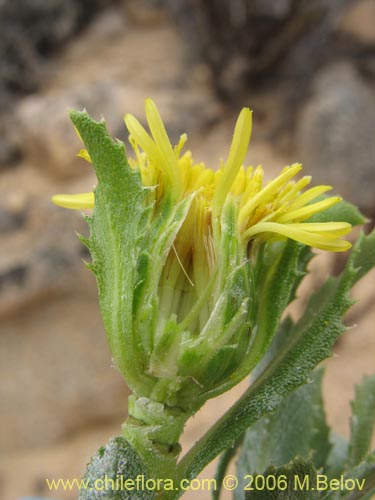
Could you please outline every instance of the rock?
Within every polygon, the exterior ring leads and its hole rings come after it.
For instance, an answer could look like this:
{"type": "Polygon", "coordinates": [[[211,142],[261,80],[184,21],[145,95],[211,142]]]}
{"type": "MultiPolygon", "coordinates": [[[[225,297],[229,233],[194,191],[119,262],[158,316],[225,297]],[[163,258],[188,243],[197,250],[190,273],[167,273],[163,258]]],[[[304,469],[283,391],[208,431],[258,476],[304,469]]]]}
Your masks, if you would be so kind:
{"type": "MultiPolygon", "coordinates": [[[[49,199],[51,195],[61,190],[31,170],[24,167],[3,173],[0,194],[1,251],[0,256],[0,375],[3,381],[0,388],[1,407],[0,426],[7,431],[0,433],[0,452],[24,448],[49,445],[88,425],[121,416],[125,419],[127,388],[121,377],[111,367],[111,359],[100,316],[94,276],[83,265],[82,258],[90,260],[86,250],[76,236],[75,231],[87,235],[88,229],[79,212],[64,210],[53,205],[49,199]]],[[[93,174],[70,186],[71,192],[82,191],[84,185],[89,189],[94,184],[93,174]]]]}
{"type": "Polygon", "coordinates": [[[96,83],[81,84],[80,86],[45,95],[37,95],[28,97],[21,102],[18,108],[17,115],[19,122],[20,132],[23,136],[23,155],[27,162],[42,172],[61,178],[82,176],[85,171],[85,165],[82,159],[75,157],[83,145],[76,135],[68,116],[68,109],[87,110],[93,117],[99,120],[104,115],[107,119],[107,123],[114,136],[124,136],[123,114],[119,111],[123,106],[127,96],[126,89],[113,82],[104,80],[96,83]]]}
{"type": "Polygon", "coordinates": [[[0,164],[9,164],[18,158],[19,145],[14,141],[13,134],[9,134],[9,118],[13,112],[13,103],[22,96],[35,92],[39,87],[49,76],[48,62],[53,54],[64,45],[94,18],[98,11],[103,7],[117,1],[114,0],[60,0],[1,0],[0,5],[0,52],[2,56],[0,62],[0,164]],[[6,134],[1,130],[5,128],[6,134]]]}
{"type": "Polygon", "coordinates": [[[11,166],[14,166],[16,162],[20,160],[21,152],[21,141],[17,124],[12,111],[12,114],[8,108],[7,104],[2,107],[0,102],[0,109],[2,109],[3,113],[0,112],[0,172],[5,170],[11,166]]]}
{"type": "MultiPolygon", "coordinates": [[[[52,194],[62,190],[25,165],[3,173],[0,186],[0,240],[1,244],[0,263],[0,375],[3,381],[0,388],[1,408],[0,427],[7,431],[0,433],[0,449],[2,453],[19,449],[50,445],[91,424],[126,416],[126,386],[121,377],[111,367],[111,358],[100,318],[95,279],[82,263],[82,258],[90,259],[74,232],[89,233],[80,213],[55,207],[49,199],[52,194]]],[[[93,174],[63,190],[74,192],[90,189],[94,182],[93,174]]]]}
{"type": "Polygon", "coordinates": [[[26,220],[26,216],[27,210],[25,204],[20,200],[15,197],[9,196],[6,204],[3,197],[0,203],[0,235],[16,230],[24,226],[26,220]]]}
{"type": "MultiPolygon", "coordinates": [[[[194,2],[190,0],[167,0],[170,9],[195,56],[206,60],[212,69],[214,85],[222,97],[237,102],[239,95],[237,89],[241,88],[240,98],[246,90],[248,93],[268,89],[272,92],[289,79],[294,87],[306,87],[305,81],[309,78],[309,72],[314,70],[334,51],[333,36],[339,17],[349,0],[316,0],[312,2],[301,0],[246,0],[233,0],[227,3],[220,0],[202,1],[194,2]],[[227,68],[240,59],[242,78],[228,78],[227,68]],[[228,85],[232,80],[233,88],[228,85]]],[[[238,73],[237,62],[234,69],[238,73]]]]}
{"type": "Polygon", "coordinates": [[[60,209],[51,203],[50,197],[60,191],[79,192],[90,189],[94,183],[94,173],[83,178],[81,183],[63,188],[47,182],[45,178],[37,175],[25,166],[2,174],[0,189],[0,241],[2,250],[0,254],[0,316],[21,310],[28,304],[40,300],[44,297],[65,292],[77,288],[76,279],[83,283],[87,272],[81,261],[82,257],[88,258],[84,248],[73,231],[87,234],[88,229],[79,212],[60,209]]]}
{"type": "Polygon", "coordinates": [[[339,25],[339,29],[348,34],[354,37],[360,41],[367,44],[375,44],[375,30],[374,26],[375,20],[375,4],[373,0],[357,0],[348,7],[339,25]]]}
{"type": "Polygon", "coordinates": [[[269,17],[282,18],[288,15],[293,7],[291,0],[279,0],[276,2],[273,0],[254,0],[254,9],[258,14],[269,17]]]}
{"type": "Polygon", "coordinates": [[[165,0],[123,0],[123,4],[125,12],[131,23],[140,26],[148,27],[153,26],[157,26],[165,23],[167,19],[167,12],[165,8],[165,0]]]}
{"type": "Polygon", "coordinates": [[[42,0],[1,0],[0,5],[0,45],[3,56],[0,66],[1,83],[9,90],[28,91],[33,89],[39,78],[35,74],[38,69],[34,64],[42,61],[63,45],[95,16],[99,9],[114,2],[114,0],[93,0],[89,2],[85,0],[50,0],[46,2],[42,0]],[[34,78],[30,77],[34,74],[34,78]]]}
{"type": "Polygon", "coordinates": [[[21,309],[30,302],[39,300],[48,295],[59,293],[72,289],[75,278],[82,280],[83,268],[81,260],[83,253],[81,244],[74,233],[74,229],[84,231],[84,223],[79,219],[79,214],[60,210],[47,199],[44,203],[30,202],[27,210],[16,212],[13,216],[3,208],[4,214],[0,214],[0,220],[6,230],[1,240],[2,253],[0,260],[0,316],[21,309]]]}
{"type": "Polygon", "coordinates": [[[374,188],[374,171],[375,143],[373,135],[375,128],[375,102],[373,92],[349,64],[338,64],[324,69],[317,77],[314,83],[314,93],[300,115],[297,130],[297,139],[299,159],[313,176],[314,183],[333,185],[335,191],[348,200],[356,204],[368,215],[372,215],[375,209],[374,188]]]}
{"type": "Polygon", "coordinates": [[[209,73],[202,70],[203,64],[193,65],[187,69],[184,49],[173,28],[148,29],[123,33],[119,31],[115,37],[104,28],[98,20],[72,48],[66,51],[55,70],[55,77],[46,87],[43,94],[26,98],[19,104],[16,114],[23,139],[22,152],[25,160],[39,170],[57,178],[71,178],[81,175],[85,170],[84,162],[74,157],[82,147],[67,116],[67,109],[86,109],[94,118],[99,119],[104,116],[111,134],[122,140],[127,140],[127,133],[122,118],[127,111],[133,113],[144,123],[144,99],[149,96],[154,98],[159,107],[172,139],[176,141],[181,133],[203,128],[214,121],[220,112],[220,107],[212,94],[209,73]],[[102,62],[98,76],[98,60],[102,62]],[[168,51],[170,58],[163,57],[168,51]],[[151,45],[155,51],[148,50],[151,45]]]}
{"type": "MultiPolygon", "coordinates": [[[[7,430],[0,434],[0,449],[2,453],[40,446],[49,446],[88,426],[120,417],[125,420],[128,390],[120,374],[111,367],[111,357],[105,338],[96,298],[72,293],[66,297],[56,298],[46,297],[43,303],[11,318],[3,319],[0,328],[0,374],[2,381],[0,388],[0,397],[2,404],[0,427],[7,430]]],[[[89,286],[95,290],[95,284],[90,282],[89,286]]]]}

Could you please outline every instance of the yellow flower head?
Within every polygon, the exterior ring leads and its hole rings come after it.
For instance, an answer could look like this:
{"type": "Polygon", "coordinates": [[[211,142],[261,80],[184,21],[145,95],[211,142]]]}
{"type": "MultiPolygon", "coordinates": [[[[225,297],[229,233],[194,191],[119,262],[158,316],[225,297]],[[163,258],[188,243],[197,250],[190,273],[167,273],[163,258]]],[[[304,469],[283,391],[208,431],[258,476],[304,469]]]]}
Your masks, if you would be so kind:
{"type": "MultiPolygon", "coordinates": [[[[92,256],[88,266],[96,276],[101,310],[108,339],[116,364],[136,394],[188,414],[202,405],[205,400],[232,387],[250,373],[265,353],[275,333],[283,311],[290,301],[312,254],[306,247],[289,241],[279,245],[271,240],[290,239],[305,245],[332,251],[345,251],[351,246],[342,237],[350,231],[351,225],[345,222],[318,222],[330,219],[328,211],[324,216],[316,215],[340,201],[339,197],[321,197],[331,186],[319,186],[307,189],[311,177],[295,179],[301,168],[300,164],[287,165],[271,183],[263,184],[263,169],[243,166],[251,135],[252,123],[251,111],[244,107],[238,118],[227,160],[216,171],[194,161],[190,151],[182,152],[187,139],[184,133],[176,146],[172,146],[157,108],[151,99],[146,99],[147,131],[133,115],[125,115],[125,121],[134,155],[128,160],[123,144],[109,136],[105,123],[93,121],[87,113],[73,111],[70,116],[86,147],[78,155],[93,164],[99,182],[93,193],[54,196],[53,201],[60,206],[76,209],[95,209],[87,219],[90,231],[89,238],[80,237],[92,256]]],[[[145,411],[143,405],[129,409],[136,418],[145,411]]]]}
{"type": "MultiPolygon", "coordinates": [[[[135,154],[135,158],[129,160],[132,168],[140,170],[143,186],[150,188],[149,197],[158,205],[167,195],[175,203],[190,195],[194,195],[194,201],[174,245],[180,264],[184,266],[189,254],[193,251],[208,263],[211,268],[214,262],[214,247],[221,230],[220,217],[224,206],[228,199],[234,200],[237,207],[237,224],[238,236],[245,246],[252,239],[289,238],[310,246],[335,252],[346,251],[352,245],[341,238],[351,231],[351,225],[343,222],[305,222],[309,218],[339,202],[342,198],[335,196],[316,201],[319,196],[331,189],[331,186],[320,185],[303,191],[312,179],[307,175],[296,182],[295,178],[301,169],[300,163],[285,167],[277,178],[263,186],[263,170],[262,166],[244,168],[243,163],[251,137],[252,115],[248,107],[242,110],[237,121],[227,161],[216,171],[206,167],[203,163],[195,163],[190,152],[181,153],[187,139],[184,133],[176,146],[172,146],[156,105],[151,99],[147,99],[145,106],[150,133],[146,131],[136,118],[129,114],[125,116],[125,123],[130,134],[129,139],[135,154]]],[[[94,193],[86,193],[75,195],[55,195],[52,200],[57,205],[73,209],[86,209],[94,207],[94,193]]],[[[88,151],[84,150],[79,155],[89,161],[88,151]]]]}

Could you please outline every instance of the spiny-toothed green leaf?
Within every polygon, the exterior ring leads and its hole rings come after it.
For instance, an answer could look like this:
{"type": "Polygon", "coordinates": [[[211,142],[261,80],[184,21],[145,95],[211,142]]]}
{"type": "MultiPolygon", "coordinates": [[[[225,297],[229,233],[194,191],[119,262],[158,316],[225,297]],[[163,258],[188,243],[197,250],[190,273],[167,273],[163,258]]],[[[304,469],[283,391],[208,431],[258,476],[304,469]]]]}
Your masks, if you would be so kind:
{"type": "MultiPolygon", "coordinates": [[[[326,423],[321,392],[322,370],[318,370],[312,374],[312,381],[299,388],[283,400],[274,414],[261,419],[249,428],[246,432],[237,466],[237,476],[240,480],[240,488],[236,491],[242,491],[244,484],[243,478],[248,474],[264,471],[271,464],[278,467],[289,462],[297,455],[307,459],[312,457],[314,464],[317,469],[324,465],[330,448],[328,439],[329,429],[326,423]]],[[[240,500],[242,497],[236,494],[235,498],[240,500]]]]}
{"type": "Polygon", "coordinates": [[[352,402],[351,431],[349,444],[348,465],[353,467],[361,462],[369,451],[375,427],[375,375],[366,377],[356,388],[355,393],[355,398],[352,402]]]}
{"type": "Polygon", "coordinates": [[[332,446],[329,454],[327,458],[326,464],[325,471],[328,477],[332,478],[337,477],[342,474],[345,469],[347,463],[348,453],[348,441],[343,437],[332,432],[331,433],[330,438],[330,442],[332,446]]]}
{"type": "Polygon", "coordinates": [[[132,323],[133,290],[136,279],[136,256],[138,252],[135,243],[140,230],[140,222],[144,209],[143,204],[145,191],[141,184],[139,172],[130,168],[126,157],[124,145],[118,141],[114,141],[109,135],[104,122],[96,122],[85,112],[71,111],[70,116],[84,143],[89,154],[98,179],[98,184],[95,190],[95,208],[91,217],[86,218],[90,228],[90,238],[86,243],[93,259],[91,267],[97,278],[101,311],[110,347],[118,367],[125,377],[129,385],[135,389],[142,389],[146,394],[149,386],[149,378],[135,361],[140,359],[139,353],[140,347],[134,335],[132,323]]]}
{"type": "Polygon", "coordinates": [[[360,239],[364,238],[363,242],[361,245],[361,252],[358,256],[354,261],[354,265],[357,269],[356,281],[358,281],[366,274],[375,266],[375,228],[369,235],[365,237],[361,234],[360,239]]]}
{"type": "Polygon", "coordinates": [[[334,490],[332,487],[323,492],[322,491],[321,500],[373,500],[375,493],[375,452],[369,455],[355,468],[347,471],[337,479],[339,482],[339,486],[334,490]]]}
{"type": "Polygon", "coordinates": [[[258,480],[254,474],[254,481],[247,480],[246,488],[254,488],[245,492],[244,496],[242,492],[242,497],[246,500],[316,500],[320,499],[320,493],[316,490],[317,476],[316,471],[312,462],[304,460],[298,457],[286,465],[278,467],[271,466],[263,473],[260,475],[258,480]]]}
{"type": "Polygon", "coordinates": [[[76,235],[82,244],[88,249],[90,249],[90,242],[89,238],[86,237],[78,233],[76,233],[76,235]]]}

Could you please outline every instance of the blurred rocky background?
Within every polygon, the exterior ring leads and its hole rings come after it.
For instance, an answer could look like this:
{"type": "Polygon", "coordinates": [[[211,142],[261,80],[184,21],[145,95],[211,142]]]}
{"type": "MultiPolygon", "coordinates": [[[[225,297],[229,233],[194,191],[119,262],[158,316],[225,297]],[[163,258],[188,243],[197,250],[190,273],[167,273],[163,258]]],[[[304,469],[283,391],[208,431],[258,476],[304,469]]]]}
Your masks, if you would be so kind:
{"type": "MultiPolygon", "coordinates": [[[[123,114],[133,112],[144,121],[143,99],[151,95],[158,104],[173,139],[186,130],[194,157],[214,167],[227,152],[235,117],[241,107],[248,104],[254,111],[254,133],[248,159],[251,164],[262,163],[270,177],[288,163],[301,161],[316,183],[331,183],[339,194],[359,205],[369,218],[375,215],[374,179],[375,169],[375,104],[374,100],[375,0],[51,0],[0,0],[0,427],[0,500],[39,494],[46,498],[75,499],[78,492],[47,492],[44,478],[79,478],[90,455],[112,434],[117,434],[126,415],[127,390],[112,364],[98,310],[95,281],[81,262],[87,256],[74,233],[87,231],[80,214],[56,208],[49,200],[57,192],[77,192],[90,190],[96,181],[89,166],[75,156],[81,147],[67,116],[69,108],[87,109],[95,118],[105,117],[112,134],[126,141],[123,114]]],[[[349,402],[355,382],[374,369],[375,340],[369,336],[373,329],[374,286],[371,277],[355,293],[364,300],[362,308],[353,311],[347,321],[360,325],[341,340],[327,368],[326,394],[330,420],[339,432],[348,433],[349,402]]],[[[241,390],[237,388],[196,417],[187,429],[186,446],[225,409],[241,390]]],[[[318,275],[323,278],[333,266],[333,257],[323,253],[314,265],[318,275]]],[[[199,492],[186,498],[203,498],[199,492]]]]}

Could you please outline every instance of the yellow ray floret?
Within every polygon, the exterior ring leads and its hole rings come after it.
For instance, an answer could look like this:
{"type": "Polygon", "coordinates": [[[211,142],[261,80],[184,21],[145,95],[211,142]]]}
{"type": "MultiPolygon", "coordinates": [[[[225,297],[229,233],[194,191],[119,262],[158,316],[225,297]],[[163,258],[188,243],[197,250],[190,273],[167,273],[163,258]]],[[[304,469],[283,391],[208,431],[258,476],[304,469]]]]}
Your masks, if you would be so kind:
{"type": "Polygon", "coordinates": [[[95,201],[93,192],[87,192],[89,193],[73,194],[74,195],[62,194],[53,196],[52,199],[53,203],[60,207],[79,210],[90,209],[94,208],[95,201]]]}
{"type": "MultiPolygon", "coordinates": [[[[227,162],[214,172],[202,163],[195,163],[189,151],[181,153],[187,139],[186,134],[182,135],[178,144],[173,147],[168,136],[156,105],[151,99],[146,99],[146,115],[151,134],[131,115],[126,115],[125,122],[130,134],[130,142],[136,157],[129,160],[131,167],[140,170],[143,185],[154,188],[149,194],[156,203],[155,210],[164,197],[169,196],[176,203],[191,193],[195,193],[193,205],[175,243],[179,255],[188,254],[189,250],[184,245],[212,254],[212,244],[220,235],[220,217],[226,201],[230,198],[238,205],[238,235],[244,245],[253,238],[290,238],[310,246],[337,252],[347,250],[351,244],[341,238],[350,232],[352,225],[342,222],[308,223],[307,219],[339,202],[341,198],[336,196],[323,199],[316,199],[332,188],[325,185],[317,186],[303,191],[311,181],[311,176],[305,176],[297,181],[293,180],[302,168],[300,163],[285,167],[277,178],[263,186],[264,173],[262,166],[244,168],[243,163],[250,139],[252,122],[251,111],[247,108],[242,109],[236,124],[227,162]]],[[[93,192],[75,195],[55,195],[53,200],[57,205],[74,209],[93,209],[95,201],[93,192]]],[[[80,156],[90,161],[87,151],[82,150],[80,156]]],[[[210,262],[212,256],[205,255],[210,262]]]]}

